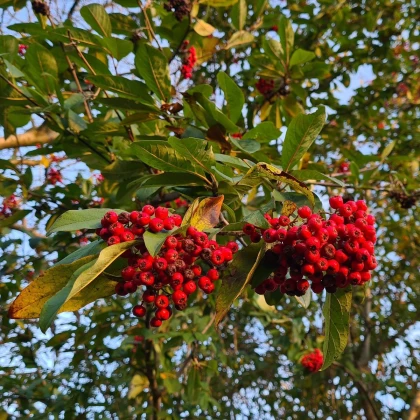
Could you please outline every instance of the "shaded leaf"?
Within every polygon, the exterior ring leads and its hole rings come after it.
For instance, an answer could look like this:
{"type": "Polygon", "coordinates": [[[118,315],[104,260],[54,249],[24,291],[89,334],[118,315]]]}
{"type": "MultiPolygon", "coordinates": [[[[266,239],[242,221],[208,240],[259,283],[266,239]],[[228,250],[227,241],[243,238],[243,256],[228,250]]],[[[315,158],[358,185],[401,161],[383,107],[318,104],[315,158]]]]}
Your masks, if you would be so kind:
{"type": "Polygon", "coordinates": [[[228,117],[232,120],[235,124],[241,116],[243,106],[245,102],[244,95],[242,91],[237,85],[226,73],[222,71],[218,73],[217,78],[220,87],[224,93],[225,98],[226,102],[226,109],[228,117]]]}
{"type": "Polygon", "coordinates": [[[107,12],[103,6],[99,4],[90,4],[85,6],[80,9],[80,14],[84,19],[96,32],[104,37],[110,37],[112,29],[111,22],[107,12]]]}

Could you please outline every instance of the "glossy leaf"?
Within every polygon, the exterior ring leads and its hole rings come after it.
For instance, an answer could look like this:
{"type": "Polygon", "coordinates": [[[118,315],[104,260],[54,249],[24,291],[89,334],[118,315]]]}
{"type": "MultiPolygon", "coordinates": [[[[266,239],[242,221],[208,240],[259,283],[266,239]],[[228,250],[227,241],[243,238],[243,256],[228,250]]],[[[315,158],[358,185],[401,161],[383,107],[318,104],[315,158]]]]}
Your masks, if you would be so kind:
{"type": "Polygon", "coordinates": [[[86,22],[99,34],[104,37],[110,37],[112,29],[111,22],[107,12],[103,6],[99,4],[90,4],[81,8],[80,13],[86,22]]]}
{"type": "Polygon", "coordinates": [[[224,93],[225,98],[226,102],[226,109],[228,117],[235,123],[240,118],[243,106],[245,101],[244,96],[242,91],[232,79],[224,72],[218,72],[217,78],[219,85],[224,93]]]}

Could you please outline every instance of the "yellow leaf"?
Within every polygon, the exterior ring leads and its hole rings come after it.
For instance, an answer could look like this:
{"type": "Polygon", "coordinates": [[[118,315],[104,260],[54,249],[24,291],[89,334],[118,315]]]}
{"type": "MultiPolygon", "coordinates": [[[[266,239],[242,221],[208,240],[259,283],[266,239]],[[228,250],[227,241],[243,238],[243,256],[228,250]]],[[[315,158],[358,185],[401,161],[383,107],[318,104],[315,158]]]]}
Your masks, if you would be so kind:
{"type": "Polygon", "coordinates": [[[40,163],[46,168],[48,168],[50,165],[50,161],[47,157],[43,156],[42,155],[40,163]]]}
{"type": "Polygon", "coordinates": [[[30,283],[18,296],[12,303],[8,310],[9,317],[13,319],[32,318],[38,318],[42,308],[46,301],[64,287],[74,272],[82,266],[95,258],[95,255],[90,255],[75,261],[70,264],[64,264],[50,268],[43,274],[30,283]]]}
{"type": "Polygon", "coordinates": [[[184,224],[189,224],[194,227],[201,231],[211,228],[218,224],[224,197],[223,195],[216,197],[206,198],[200,201],[195,200],[187,212],[184,217],[184,224]],[[190,211],[191,207],[193,209],[190,211]]]}
{"type": "Polygon", "coordinates": [[[128,399],[132,399],[137,397],[143,390],[149,386],[149,382],[146,376],[138,374],[137,374],[135,375],[134,375],[130,384],[130,387],[128,395],[128,399]]]}
{"type": "Polygon", "coordinates": [[[215,28],[211,25],[204,21],[200,19],[197,19],[197,21],[195,25],[194,26],[194,31],[198,34],[204,37],[211,35],[215,30],[215,28]]]}
{"type": "Polygon", "coordinates": [[[207,37],[203,39],[202,40],[202,47],[196,46],[197,57],[197,61],[196,64],[199,65],[209,60],[213,55],[216,51],[216,47],[219,43],[219,39],[215,37],[207,37]]]}
{"type": "Polygon", "coordinates": [[[297,208],[297,206],[294,202],[287,200],[285,200],[282,207],[281,214],[289,217],[297,208]]]}

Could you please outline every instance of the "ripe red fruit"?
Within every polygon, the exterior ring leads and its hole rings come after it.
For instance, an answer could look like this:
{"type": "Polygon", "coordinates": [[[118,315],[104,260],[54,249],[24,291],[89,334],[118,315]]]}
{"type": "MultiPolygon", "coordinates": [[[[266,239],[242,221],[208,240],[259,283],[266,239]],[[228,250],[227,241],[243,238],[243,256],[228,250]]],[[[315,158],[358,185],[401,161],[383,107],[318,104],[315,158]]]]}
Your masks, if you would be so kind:
{"type": "Polygon", "coordinates": [[[290,223],[290,218],[287,216],[283,215],[279,217],[279,222],[280,226],[288,226],[290,223]]]}
{"type": "Polygon", "coordinates": [[[349,217],[351,216],[353,212],[352,207],[348,204],[346,203],[339,207],[338,211],[341,216],[345,217],[349,217]]]}
{"type": "Polygon", "coordinates": [[[307,262],[308,263],[313,264],[317,263],[320,259],[320,254],[318,250],[313,251],[308,249],[305,253],[305,258],[307,262]]]}
{"type": "Polygon", "coordinates": [[[321,255],[324,257],[328,259],[330,259],[334,258],[336,251],[334,245],[330,244],[325,244],[321,249],[321,255]]]}
{"type": "Polygon", "coordinates": [[[163,220],[159,218],[153,218],[149,223],[149,230],[154,233],[160,232],[160,231],[164,229],[163,220]]]}
{"type": "Polygon", "coordinates": [[[225,260],[223,252],[219,249],[214,251],[213,252],[211,256],[211,260],[213,264],[218,265],[222,265],[225,260]]]}
{"type": "Polygon", "coordinates": [[[310,286],[308,281],[304,279],[302,279],[298,281],[296,287],[300,292],[304,293],[309,289],[309,285],[310,286]]]}
{"type": "Polygon", "coordinates": [[[321,283],[312,283],[311,288],[314,293],[318,294],[322,293],[324,289],[324,285],[321,283]]]}
{"type": "Polygon", "coordinates": [[[111,246],[117,244],[121,242],[121,240],[119,236],[111,236],[107,241],[108,246],[111,246]]]}
{"type": "Polygon", "coordinates": [[[178,241],[175,237],[170,235],[165,240],[164,246],[167,248],[172,249],[173,249],[177,248],[178,242],[178,241]]]}
{"type": "Polygon", "coordinates": [[[147,311],[145,307],[142,305],[137,305],[133,307],[132,312],[134,316],[139,317],[143,317],[145,316],[147,311]]]}
{"type": "Polygon", "coordinates": [[[322,220],[318,214],[313,214],[308,220],[307,225],[311,232],[317,232],[322,226],[322,220]]]}
{"type": "Polygon", "coordinates": [[[142,208],[142,212],[143,212],[149,215],[150,216],[152,216],[154,214],[155,210],[153,206],[151,205],[146,205],[142,208]]]}
{"type": "Polygon", "coordinates": [[[250,238],[251,242],[256,243],[260,242],[261,238],[261,235],[257,232],[254,231],[250,236],[250,238]]]}
{"type": "Polygon", "coordinates": [[[149,289],[144,292],[142,297],[144,301],[144,302],[149,303],[153,303],[155,300],[155,292],[149,289]]]}
{"type": "Polygon", "coordinates": [[[128,266],[124,268],[121,273],[122,278],[126,281],[128,281],[132,279],[135,273],[135,269],[133,267],[129,266],[128,266]]]}
{"type": "Polygon", "coordinates": [[[156,270],[158,270],[162,271],[166,270],[168,263],[166,259],[161,257],[157,257],[159,258],[155,258],[153,265],[156,270]]]}
{"type": "Polygon", "coordinates": [[[328,270],[327,268],[328,273],[333,274],[337,273],[339,270],[340,266],[338,262],[336,260],[332,259],[328,261],[328,270]]]}
{"type": "Polygon", "coordinates": [[[243,227],[242,229],[245,234],[250,235],[254,233],[255,231],[255,226],[249,223],[246,223],[243,227]]]}
{"type": "Polygon", "coordinates": [[[115,222],[109,226],[109,231],[113,234],[111,235],[116,235],[118,236],[122,234],[125,230],[124,226],[120,223],[119,222],[115,222]]]}
{"type": "Polygon", "coordinates": [[[219,271],[216,269],[209,269],[206,275],[207,275],[208,278],[213,281],[217,281],[219,278],[219,271]]]}
{"type": "Polygon", "coordinates": [[[321,258],[316,262],[315,266],[316,270],[321,271],[326,271],[328,268],[328,262],[325,258],[321,258]]]}
{"type": "Polygon", "coordinates": [[[162,321],[167,320],[170,318],[171,314],[168,310],[169,309],[164,308],[160,308],[155,312],[155,316],[157,319],[162,321]]]}
{"type": "Polygon", "coordinates": [[[197,265],[193,265],[192,264],[191,269],[193,272],[195,276],[200,276],[202,271],[201,267],[197,265]]]}
{"type": "Polygon", "coordinates": [[[151,271],[147,271],[145,272],[141,272],[138,277],[141,284],[147,286],[152,286],[155,282],[155,278],[151,271]]]}
{"type": "MultiPolygon", "coordinates": [[[[233,254],[231,250],[229,248],[225,247],[220,247],[219,250],[223,253],[224,261],[224,262],[228,262],[232,260],[233,258],[233,254]]],[[[216,252],[215,250],[214,252],[216,252]]]]}
{"type": "Polygon", "coordinates": [[[120,236],[122,242],[126,242],[133,241],[135,238],[134,234],[130,231],[124,231],[120,236]]]}
{"type": "Polygon", "coordinates": [[[124,283],[117,283],[115,287],[115,293],[121,296],[124,296],[128,294],[125,290],[124,287],[124,283]]]}
{"type": "Polygon", "coordinates": [[[170,279],[170,283],[172,287],[176,287],[180,286],[183,282],[184,280],[184,276],[180,273],[177,272],[173,274],[170,279]]]}
{"type": "Polygon", "coordinates": [[[137,259],[136,264],[140,270],[145,271],[147,271],[151,269],[153,265],[154,259],[149,255],[142,258],[137,259]]]}
{"type": "Polygon", "coordinates": [[[358,285],[361,284],[361,276],[359,272],[351,272],[348,277],[350,284],[354,285],[358,285]]]}
{"type": "Polygon", "coordinates": [[[176,290],[172,295],[172,299],[175,305],[185,305],[187,302],[187,297],[186,293],[181,290],[176,290]]]}
{"type": "Polygon", "coordinates": [[[336,251],[335,256],[334,256],[337,261],[341,264],[345,263],[348,259],[348,255],[340,249],[336,251]]]}
{"type": "Polygon", "coordinates": [[[177,227],[181,226],[182,222],[182,218],[181,216],[177,214],[174,214],[171,216],[174,222],[177,227]]]}
{"type": "Polygon", "coordinates": [[[298,209],[298,213],[299,217],[306,219],[310,217],[312,214],[312,210],[307,206],[303,206],[298,209]]]}
{"type": "Polygon", "coordinates": [[[173,263],[177,260],[178,256],[178,252],[174,249],[169,249],[164,255],[164,257],[168,263],[173,263]]]}
{"type": "Polygon", "coordinates": [[[155,210],[155,217],[157,218],[161,218],[159,219],[164,220],[169,217],[169,212],[167,208],[159,206],[155,210]]]}
{"type": "Polygon", "coordinates": [[[309,276],[313,275],[315,273],[315,269],[314,265],[310,264],[304,264],[301,269],[301,273],[304,275],[309,276]]]}
{"type": "Polygon", "coordinates": [[[132,224],[133,223],[137,223],[139,219],[140,216],[140,212],[136,211],[132,211],[129,216],[129,218],[132,224]]]}
{"type": "Polygon", "coordinates": [[[187,236],[189,236],[193,237],[195,233],[199,232],[198,231],[195,227],[191,226],[190,225],[187,229],[187,236]]]}
{"type": "Polygon", "coordinates": [[[231,241],[226,244],[226,247],[230,249],[234,255],[239,249],[239,247],[237,243],[238,242],[232,241],[231,241]]]}
{"type": "Polygon", "coordinates": [[[103,218],[106,222],[108,226],[112,224],[117,222],[118,220],[118,215],[117,213],[113,211],[110,211],[106,213],[103,218]]]}
{"type": "Polygon", "coordinates": [[[131,229],[131,232],[136,236],[142,236],[145,231],[145,229],[141,224],[137,223],[135,224],[133,224],[130,229],[131,229]]]}
{"type": "Polygon", "coordinates": [[[124,291],[128,294],[134,293],[137,289],[137,285],[133,282],[131,281],[129,281],[124,283],[124,291]]]}
{"type": "Polygon", "coordinates": [[[209,286],[212,283],[209,277],[205,276],[202,276],[198,281],[198,285],[201,289],[205,291],[209,286]]]}
{"type": "Polygon", "coordinates": [[[155,317],[153,317],[150,321],[150,326],[155,327],[160,327],[162,325],[162,321],[159,319],[155,317]]]}
{"type": "Polygon", "coordinates": [[[190,280],[191,281],[187,281],[189,282],[184,283],[183,287],[183,291],[188,295],[189,295],[195,292],[197,287],[195,282],[190,280]]]}
{"type": "Polygon", "coordinates": [[[329,200],[330,207],[333,209],[339,209],[343,204],[343,198],[340,196],[332,196],[334,197],[330,197],[329,200]]]}
{"type": "Polygon", "coordinates": [[[319,239],[315,237],[309,237],[305,242],[306,247],[311,251],[319,250],[321,246],[319,239]]]}
{"type": "Polygon", "coordinates": [[[201,232],[196,232],[193,236],[192,238],[196,245],[198,245],[204,248],[208,246],[208,237],[205,233],[201,232]]]}
{"type": "Polygon", "coordinates": [[[275,229],[271,228],[267,229],[266,229],[262,235],[263,240],[267,243],[272,243],[276,241],[278,239],[277,232],[275,229]]]}
{"type": "Polygon", "coordinates": [[[315,349],[314,351],[308,354],[307,354],[302,358],[301,363],[304,368],[311,372],[316,372],[320,370],[323,364],[324,360],[322,352],[318,349],[315,349]]]}
{"type": "Polygon", "coordinates": [[[145,212],[143,212],[139,214],[138,222],[141,226],[145,226],[148,225],[151,220],[151,216],[147,213],[145,212]]]}
{"type": "Polygon", "coordinates": [[[175,222],[173,218],[171,217],[169,217],[165,219],[163,223],[164,225],[164,229],[169,231],[175,228],[175,222]]]}

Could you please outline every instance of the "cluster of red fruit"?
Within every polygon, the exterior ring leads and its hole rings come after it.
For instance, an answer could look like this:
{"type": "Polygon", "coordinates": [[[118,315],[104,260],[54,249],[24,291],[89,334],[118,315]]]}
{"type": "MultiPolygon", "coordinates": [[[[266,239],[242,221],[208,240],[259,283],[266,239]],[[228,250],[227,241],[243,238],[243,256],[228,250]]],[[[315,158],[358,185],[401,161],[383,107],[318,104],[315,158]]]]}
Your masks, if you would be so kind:
{"type": "Polygon", "coordinates": [[[316,372],[320,370],[323,364],[324,360],[322,352],[318,349],[315,349],[314,351],[305,355],[301,360],[301,365],[306,369],[311,372],[316,372]]]}
{"type": "Polygon", "coordinates": [[[261,78],[262,79],[259,79],[255,85],[260,94],[265,95],[269,94],[273,91],[274,87],[274,80],[269,79],[265,79],[261,78]]]}
{"type": "Polygon", "coordinates": [[[375,219],[373,215],[367,214],[367,207],[364,200],[344,202],[341,196],[330,197],[330,206],[335,211],[327,219],[319,214],[312,214],[311,209],[307,206],[300,207],[297,212],[298,216],[291,222],[290,218],[284,215],[277,218],[265,215],[271,227],[264,230],[257,228],[253,225],[248,223],[244,225],[243,232],[250,236],[251,241],[257,243],[262,239],[267,243],[272,245],[270,255],[274,256],[274,264],[276,268],[270,277],[254,290],[259,294],[276,291],[279,287],[280,292],[293,296],[302,296],[310,287],[316,293],[321,293],[324,289],[330,293],[336,292],[337,288],[344,288],[350,285],[354,286],[363,284],[371,279],[370,271],[376,268],[377,264],[374,254],[374,245],[376,241],[375,219]],[[301,223],[295,225],[300,217],[301,223]]]}
{"type": "Polygon", "coordinates": [[[238,132],[236,133],[232,133],[231,136],[233,138],[242,139],[243,135],[242,133],[238,132]]]}
{"type": "Polygon", "coordinates": [[[188,207],[189,205],[188,201],[182,198],[178,198],[170,202],[166,202],[165,205],[168,208],[179,208],[188,207]]]}
{"type": "MultiPolygon", "coordinates": [[[[188,79],[192,78],[192,75],[194,67],[197,61],[196,49],[192,46],[185,52],[183,62],[181,69],[182,76],[186,79],[188,79]]],[[[184,47],[188,45],[189,41],[184,41],[184,47]]]]}
{"type": "Polygon", "coordinates": [[[138,317],[144,317],[149,309],[154,310],[154,316],[150,321],[151,326],[158,327],[172,315],[171,301],[176,309],[183,310],[187,305],[188,296],[196,291],[197,286],[204,292],[208,294],[212,293],[215,287],[214,282],[219,279],[219,271],[225,268],[238,250],[237,242],[230,242],[221,247],[215,240],[210,240],[206,234],[191,226],[186,230],[186,234],[176,233],[167,236],[161,249],[155,257],[148,252],[145,245],[143,234],[147,231],[154,233],[165,231],[170,231],[182,224],[182,216],[175,214],[170,214],[167,208],[147,205],[140,211],[125,212],[118,214],[112,211],[106,213],[101,222],[102,228],[97,230],[97,234],[111,246],[118,243],[137,240],[136,244],[121,256],[127,259],[127,266],[121,272],[122,282],[117,283],[115,290],[118,295],[124,296],[136,292],[139,286],[142,290],[142,302],[133,308],[133,314],[138,317]]]}
{"type": "Polygon", "coordinates": [[[47,173],[47,180],[50,184],[55,185],[59,182],[61,183],[63,179],[62,176],[61,171],[50,167],[47,173]]]}
{"type": "Polygon", "coordinates": [[[16,196],[13,194],[8,197],[4,198],[2,205],[1,207],[0,205],[0,214],[2,217],[8,217],[12,214],[12,210],[13,210],[19,207],[19,201],[16,196]]]}
{"type": "Polygon", "coordinates": [[[18,54],[22,56],[25,55],[26,51],[28,47],[28,46],[23,44],[19,44],[18,50],[18,54]]]}

